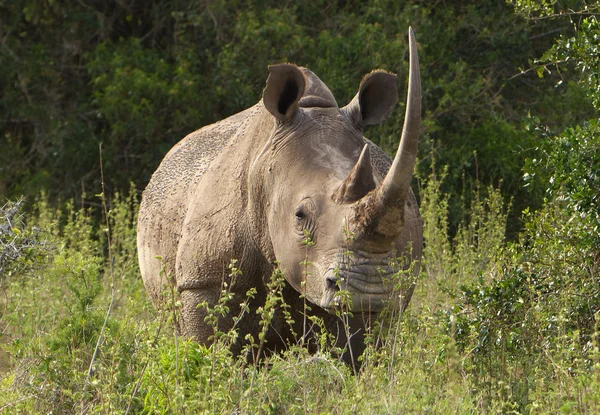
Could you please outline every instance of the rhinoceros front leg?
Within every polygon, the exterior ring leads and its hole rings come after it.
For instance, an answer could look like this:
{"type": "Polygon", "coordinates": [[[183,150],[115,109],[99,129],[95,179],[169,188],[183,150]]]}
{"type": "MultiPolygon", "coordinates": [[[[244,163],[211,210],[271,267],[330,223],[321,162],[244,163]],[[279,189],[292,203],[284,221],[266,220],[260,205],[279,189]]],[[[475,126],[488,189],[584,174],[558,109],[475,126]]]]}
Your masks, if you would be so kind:
{"type": "Polygon", "coordinates": [[[361,365],[359,359],[366,349],[365,338],[367,332],[371,329],[376,317],[374,314],[357,312],[353,317],[345,318],[336,317],[328,326],[328,331],[335,339],[335,346],[344,350],[341,358],[344,362],[353,367],[357,372],[361,365]]]}
{"type": "MultiPolygon", "coordinates": [[[[180,294],[180,299],[182,304],[180,325],[181,327],[182,335],[192,338],[200,344],[208,345],[214,332],[213,326],[205,320],[208,315],[207,308],[212,308],[218,303],[219,297],[219,291],[210,289],[185,289],[180,294]]],[[[222,320],[220,325],[224,325],[222,320]]]]}
{"type": "MultiPolygon", "coordinates": [[[[228,346],[233,356],[238,356],[244,351],[244,347],[248,345],[247,335],[250,334],[256,340],[261,329],[260,322],[254,311],[260,306],[264,306],[264,296],[257,295],[252,301],[238,293],[232,293],[231,298],[223,304],[219,297],[221,291],[219,286],[219,290],[193,289],[188,289],[181,292],[180,299],[182,304],[180,325],[182,334],[187,337],[191,338],[201,344],[208,346],[212,344],[215,330],[222,333],[230,333],[234,329],[236,336],[227,337],[231,340],[235,338],[228,346]],[[222,315],[221,310],[215,308],[218,304],[227,306],[227,312],[222,315]],[[248,313],[243,311],[240,304],[245,302],[252,311],[248,313]],[[234,328],[234,320],[237,321],[234,328]]],[[[259,348],[254,346],[254,351],[248,350],[247,359],[251,360],[259,348]]],[[[270,345],[265,345],[265,352],[270,349],[270,345]]],[[[275,338],[279,339],[282,335],[278,334],[275,338]]]]}

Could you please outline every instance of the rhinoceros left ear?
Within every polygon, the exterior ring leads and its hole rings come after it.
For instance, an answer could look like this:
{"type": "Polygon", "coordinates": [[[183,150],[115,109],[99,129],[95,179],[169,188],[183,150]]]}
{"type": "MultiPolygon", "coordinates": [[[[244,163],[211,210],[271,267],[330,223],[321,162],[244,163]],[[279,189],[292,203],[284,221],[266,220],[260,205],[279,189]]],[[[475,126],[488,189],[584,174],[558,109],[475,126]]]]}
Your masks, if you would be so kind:
{"type": "Polygon", "coordinates": [[[298,102],[304,93],[305,87],[305,82],[304,75],[297,66],[290,64],[269,65],[269,75],[263,95],[263,102],[267,110],[278,120],[283,121],[291,119],[298,109],[298,102]]]}
{"type": "Polygon", "coordinates": [[[361,82],[358,93],[348,105],[342,108],[342,111],[350,117],[358,128],[361,129],[365,126],[379,123],[386,119],[392,111],[398,99],[398,93],[396,83],[397,75],[381,70],[376,70],[365,76],[361,82]]]}

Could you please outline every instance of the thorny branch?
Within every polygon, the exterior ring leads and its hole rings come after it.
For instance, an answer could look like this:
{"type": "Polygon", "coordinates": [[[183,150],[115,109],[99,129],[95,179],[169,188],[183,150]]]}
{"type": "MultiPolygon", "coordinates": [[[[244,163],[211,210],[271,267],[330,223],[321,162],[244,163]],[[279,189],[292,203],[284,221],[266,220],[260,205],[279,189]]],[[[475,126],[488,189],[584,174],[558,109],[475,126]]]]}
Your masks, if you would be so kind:
{"type": "Polygon", "coordinates": [[[35,227],[28,231],[24,231],[23,216],[20,211],[24,202],[23,197],[15,202],[9,202],[0,208],[0,282],[2,282],[9,274],[20,273],[32,265],[31,261],[25,260],[34,253],[37,255],[47,250],[47,242],[40,239],[41,230],[35,227]]]}

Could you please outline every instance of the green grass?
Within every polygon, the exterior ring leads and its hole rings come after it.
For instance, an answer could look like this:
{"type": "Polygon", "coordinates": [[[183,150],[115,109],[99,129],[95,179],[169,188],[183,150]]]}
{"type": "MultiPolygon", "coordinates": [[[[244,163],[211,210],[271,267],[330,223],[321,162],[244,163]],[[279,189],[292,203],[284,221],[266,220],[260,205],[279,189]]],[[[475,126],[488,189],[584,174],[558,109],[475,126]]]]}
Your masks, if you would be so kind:
{"type": "MultiPolygon", "coordinates": [[[[525,215],[526,229],[518,241],[504,241],[507,207],[497,189],[488,189],[484,199],[475,191],[457,235],[450,240],[447,232],[448,196],[439,192],[441,179],[433,175],[424,183],[421,210],[424,218],[426,247],[421,272],[410,309],[380,332],[381,348],[367,347],[359,375],[338,359],[326,336],[321,337],[319,351],[311,355],[300,345],[291,345],[287,351],[254,364],[230,355],[227,346],[232,334],[224,333],[208,348],[176,336],[177,301],[171,311],[155,312],[145,293],[138,270],[135,246],[135,228],[138,199],[136,191],[107,200],[108,222],[91,219],[97,212],[69,203],[60,211],[45,204],[43,195],[26,217],[12,221],[0,236],[3,250],[13,246],[21,254],[5,264],[0,279],[2,295],[0,299],[0,412],[10,414],[67,413],[132,414],[260,413],[275,414],[420,413],[443,414],[505,413],[600,413],[600,358],[598,332],[600,302],[598,264],[592,248],[578,241],[586,226],[585,218],[567,215],[558,202],[549,202],[541,211],[525,215]],[[114,307],[106,318],[110,301],[114,307]]],[[[274,307],[281,286],[277,274],[272,285],[274,307]]]]}

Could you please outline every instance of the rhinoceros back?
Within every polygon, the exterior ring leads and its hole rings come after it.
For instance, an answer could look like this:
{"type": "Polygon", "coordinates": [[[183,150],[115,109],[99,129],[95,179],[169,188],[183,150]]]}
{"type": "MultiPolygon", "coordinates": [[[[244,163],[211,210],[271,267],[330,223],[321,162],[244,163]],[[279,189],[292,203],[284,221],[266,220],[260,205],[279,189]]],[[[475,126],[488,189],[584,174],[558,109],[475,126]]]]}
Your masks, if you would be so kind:
{"type": "Polygon", "coordinates": [[[165,271],[174,275],[173,267],[183,224],[189,204],[190,191],[195,188],[213,160],[219,155],[223,148],[248,119],[253,107],[221,121],[190,133],[169,151],[152,177],[143,193],[138,222],[138,248],[140,268],[144,282],[154,301],[157,300],[160,288],[165,281],[164,276],[160,276],[161,266],[165,264],[165,271]],[[156,257],[163,257],[162,261],[156,257]]]}

